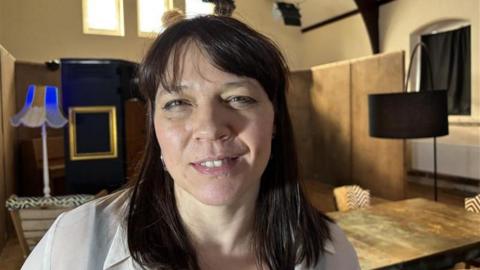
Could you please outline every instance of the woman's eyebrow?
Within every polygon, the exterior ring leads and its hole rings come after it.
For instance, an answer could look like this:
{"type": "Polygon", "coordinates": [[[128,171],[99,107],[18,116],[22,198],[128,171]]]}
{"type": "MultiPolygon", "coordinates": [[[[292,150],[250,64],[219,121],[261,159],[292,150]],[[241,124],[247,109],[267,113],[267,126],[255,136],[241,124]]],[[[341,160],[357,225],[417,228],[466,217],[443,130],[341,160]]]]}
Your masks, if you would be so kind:
{"type": "MultiPolygon", "coordinates": [[[[221,90],[229,90],[243,87],[247,88],[256,87],[255,83],[252,80],[248,79],[241,79],[243,80],[229,82],[222,84],[220,87],[221,90]]],[[[168,89],[160,89],[157,98],[170,94],[173,95],[179,95],[186,91],[190,90],[191,88],[186,85],[178,85],[166,90],[168,89]]]]}
{"type": "Polygon", "coordinates": [[[232,89],[232,88],[247,87],[254,87],[255,85],[252,81],[248,79],[238,81],[230,82],[223,84],[221,88],[225,90],[232,89]]]}
{"type": "Polygon", "coordinates": [[[185,85],[177,85],[179,86],[174,86],[171,88],[167,90],[168,89],[159,89],[158,92],[159,92],[157,98],[159,98],[165,95],[169,94],[178,95],[185,91],[184,90],[188,89],[189,88],[185,85]]]}

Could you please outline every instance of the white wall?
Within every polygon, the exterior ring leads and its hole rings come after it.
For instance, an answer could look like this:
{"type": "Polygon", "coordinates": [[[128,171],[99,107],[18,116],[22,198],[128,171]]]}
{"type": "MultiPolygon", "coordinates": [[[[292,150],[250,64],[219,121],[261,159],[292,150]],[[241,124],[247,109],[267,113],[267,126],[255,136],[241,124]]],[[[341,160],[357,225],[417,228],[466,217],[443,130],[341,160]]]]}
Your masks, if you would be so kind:
{"type": "Polygon", "coordinates": [[[304,52],[301,48],[301,42],[302,35],[299,27],[285,26],[282,20],[275,20],[272,15],[273,4],[273,0],[236,0],[236,9],[234,13],[234,17],[239,19],[250,25],[251,27],[273,39],[277,43],[284,54],[291,69],[297,69],[302,68],[302,59],[304,52]]]}
{"type": "MultiPolygon", "coordinates": [[[[148,46],[152,43],[152,39],[137,37],[137,26],[136,0],[124,0],[125,36],[120,37],[97,35],[86,35],[82,33],[82,0],[0,0],[0,41],[19,61],[43,62],[54,58],[83,57],[116,58],[134,61],[140,61],[148,46]]],[[[282,21],[275,21],[272,16],[272,0],[242,0],[236,2],[237,8],[234,15],[276,41],[285,53],[288,62],[294,70],[301,65],[301,57],[302,51],[298,49],[301,35],[299,28],[284,26],[282,21]]]]}
{"type": "Polygon", "coordinates": [[[118,58],[136,61],[141,59],[145,49],[151,42],[151,40],[137,37],[136,22],[136,0],[124,0],[125,28],[125,37],[91,35],[83,35],[82,30],[82,0],[4,0],[4,5],[3,15],[0,19],[0,24],[5,25],[4,30],[3,45],[8,50],[19,60],[24,61],[43,62],[50,59],[70,57],[91,57],[118,58]]]}
{"type": "Polygon", "coordinates": [[[301,48],[303,52],[303,59],[302,64],[303,68],[310,68],[310,67],[327,63],[367,56],[372,54],[368,33],[360,14],[358,14],[325,26],[303,33],[301,42],[302,44],[301,48]]]}

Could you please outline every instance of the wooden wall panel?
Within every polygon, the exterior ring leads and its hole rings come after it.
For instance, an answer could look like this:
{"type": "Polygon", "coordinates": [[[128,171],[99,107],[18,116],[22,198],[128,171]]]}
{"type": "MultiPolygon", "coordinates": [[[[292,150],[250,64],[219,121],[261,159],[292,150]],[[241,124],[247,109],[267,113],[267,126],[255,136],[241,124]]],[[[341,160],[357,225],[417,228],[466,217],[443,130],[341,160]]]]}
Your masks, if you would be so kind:
{"type": "Polygon", "coordinates": [[[331,184],[336,186],[350,182],[351,174],[351,142],[350,119],[350,66],[349,62],[342,62],[338,63],[324,65],[312,69],[313,85],[311,92],[312,120],[311,131],[313,139],[314,153],[314,177],[322,182],[331,184]]]}
{"type": "MultiPolygon", "coordinates": [[[[3,137],[4,139],[3,132],[2,121],[0,118],[0,203],[5,202],[6,200],[6,189],[5,166],[5,151],[6,147],[3,143],[3,137]]],[[[6,233],[6,220],[7,216],[5,207],[0,207],[0,252],[5,245],[6,241],[5,237],[6,233]]],[[[1,101],[3,96],[2,94],[4,90],[4,86],[3,81],[5,76],[4,72],[3,61],[5,50],[0,46],[0,116],[3,116],[3,105],[1,101]]]]}
{"type": "Polygon", "coordinates": [[[7,212],[4,206],[6,200],[15,190],[16,177],[17,143],[16,137],[17,131],[10,123],[10,119],[16,112],[14,76],[15,59],[4,48],[0,46],[0,122],[0,159],[1,163],[0,168],[0,251],[4,245],[6,240],[7,232],[12,231],[12,226],[7,212]]]}
{"type": "Polygon", "coordinates": [[[404,56],[403,52],[383,54],[352,61],[351,67],[352,101],[352,181],[364,188],[371,189],[372,195],[393,200],[404,199],[405,173],[405,144],[404,140],[381,139],[369,137],[368,108],[368,93],[401,92],[404,74],[404,56]]]}
{"type": "Polygon", "coordinates": [[[291,86],[287,94],[287,99],[288,107],[293,127],[300,169],[300,172],[303,178],[308,179],[313,178],[314,165],[313,148],[313,139],[311,135],[311,117],[310,94],[310,90],[312,86],[312,73],[309,71],[295,71],[290,73],[290,78],[291,86]]]}

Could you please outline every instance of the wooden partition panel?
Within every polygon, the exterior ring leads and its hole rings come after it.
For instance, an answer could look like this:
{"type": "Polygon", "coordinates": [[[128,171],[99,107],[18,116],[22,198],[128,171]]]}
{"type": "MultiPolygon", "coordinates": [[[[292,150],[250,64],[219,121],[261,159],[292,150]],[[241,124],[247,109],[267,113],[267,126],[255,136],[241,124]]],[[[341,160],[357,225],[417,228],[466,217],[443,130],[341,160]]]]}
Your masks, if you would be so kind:
{"type": "Polygon", "coordinates": [[[381,139],[369,137],[368,108],[368,93],[402,92],[404,65],[404,56],[403,51],[378,55],[357,60],[351,62],[352,104],[352,182],[358,184],[365,188],[370,189],[373,195],[394,200],[404,199],[405,173],[405,144],[404,140],[381,139]]]}
{"type": "Polygon", "coordinates": [[[349,62],[342,62],[338,63],[324,65],[312,69],[313,83],[313,87],[311,90],[312,124],[310,126],[314,149],[314,172],[315,178],[323,182],[337,186],[338,185],[349,183],[351,178],[351,133],[350,129],[351,121],[350,117],[351,111],[350,105],[351,101],[350,94],[350,66],[349,62]]]}
{"type": "Polygon", "coordinates": [[[292,72],[292,92],[287,96],[294,126],[299,157],[304,166],[303,171],[306,178],[313,179],[336,186],[351,184],[359,184],[363,188],[371,190],[373,196],[393,200],[404,199],[405,171],[405,162],[404,141],[372,138],[369,136],[368,109],[368,94],[382,92],[401,92],[404,73],[404,52],[397,52],[376,55],[359,59],[318,66],[311,69],[311,75],[307,72],[292,72]],[[310,92],[309,100],[306,100],[305,92],[310,92]]]}
{"type": "Polygon", "coordinates": [[[17,131],[10,123],[10,118],[16,113],[16,109],[14,79],[14,69],[15,61],[14,57],[7,52],[4,48],[0,46],[0,164],[0,251],[5,244],[7,232],[12,230],[10,219],[5,207],[5,200],[15,191],[16,175],[16,147],[17,143],[16,136],[17,131]]]}
{"type": "Polygon", "coordinates": [[[312,121],[311,117],[310,94],[310,90],[312,87],[312,74],[309,69],[308,71],[299,71],[291,72],[290,75],[291,87],[287,93],[287,100],[289,112],[291,117],[299,163],[300,168],[300,172],[303,178],[310,179],[314,177],[314,170],[315,166],[313,153],[314,155],[313,139],[311,135],[311,127],[312,121]]]}

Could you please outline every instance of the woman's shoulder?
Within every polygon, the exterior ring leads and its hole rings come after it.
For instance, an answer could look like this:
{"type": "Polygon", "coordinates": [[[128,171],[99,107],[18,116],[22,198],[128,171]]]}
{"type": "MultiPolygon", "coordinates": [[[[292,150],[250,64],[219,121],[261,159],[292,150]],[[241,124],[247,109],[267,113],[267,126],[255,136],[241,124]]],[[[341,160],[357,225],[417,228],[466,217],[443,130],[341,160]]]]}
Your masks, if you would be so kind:
{"type": "Polygon", "coordinates": [[[356,270],[360,269],[357,255],[353,247],[347,238],[345,234],[338,225],[331,221],[327,221],[330,233],[330,239],[327,240],[324,245],[324,251],[317,264],[313,267],[308,268],[304,267],[297,267],[296,270],[316,270],[333,269],[352,270],[356,270]]]}
{"type": "Polygon", "coordinates": [[[336,224],[332,222],[328,222],[329,228],[330,230],[331,240],[326,242],[325,251],[325,268],[320,269],[336,269],[355,270],[360,269],[356,252],[352,245],[341,228],[336,224]]]}
{"type": "MultiPolygon", "coordinates": [[[[103,220],[111,220],[120,221],[123,217],[127,208],[131,189],[123,189],[108,195],[95,199],[64,213],[59,220],[59,225],[75,224],[80,225],[96,220],[100,221],[103,220]],[[78,222],[79,220],[83,220],[83,222],[78,222]]],[[[93,224],[87,224],[90,226],[93,224]]]]}
{"type": "MultiPolygon", "coordinates": [[[[116,236],[119,240],[123,241],[122,235],[124,216],[128,208],[130,189],[125,189],[91,201],[60,215],[29,256],[22,269],[102,269],[109,257],[110,249],[116,236]]],[[[118,248],[123,248],[123,243],[117,244],[118,248]]]]}

